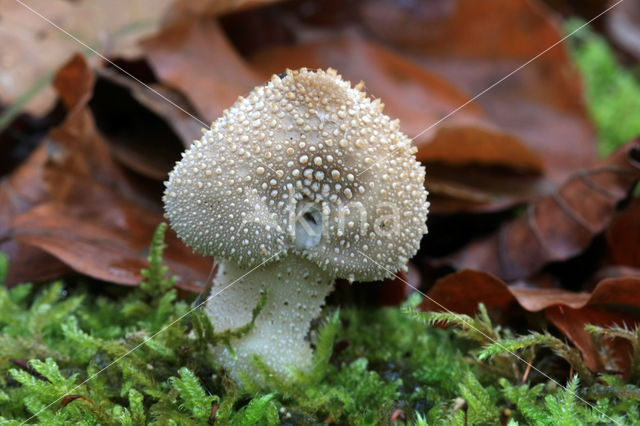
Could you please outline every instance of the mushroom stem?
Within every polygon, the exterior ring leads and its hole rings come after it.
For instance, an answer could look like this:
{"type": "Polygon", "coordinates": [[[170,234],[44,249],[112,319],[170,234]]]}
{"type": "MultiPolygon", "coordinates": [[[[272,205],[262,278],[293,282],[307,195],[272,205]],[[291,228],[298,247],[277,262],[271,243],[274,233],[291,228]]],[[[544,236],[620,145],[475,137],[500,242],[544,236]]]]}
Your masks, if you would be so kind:
{"type": "Polygon", "coordinates": [[[212,348],[217,360],[237,379],[239,371],[252,372],[251,354],[260,355],[267,365],[283,375],[290,366],[301,368],[307,368],[312,360],[312,351],[309,343],[306,339],[311,321],[319,316],[326,297],[333,289],[335,278],[331,273],[324,271],[313,263],[296,255],[288,255],[279,261],[264,265],[250,273],[251,268],[243,268],[232,262],[224,261],[220,265],[205,309],[217,332],[241,327],[250,322],[252,318],[252,312],[259,302],[262,294],[267,291],[267,302],[256,318],[253,329],[247,334],[231,341],[231,345],[237,356],[232,355],[227,347],[219,346],[212,348]]]}

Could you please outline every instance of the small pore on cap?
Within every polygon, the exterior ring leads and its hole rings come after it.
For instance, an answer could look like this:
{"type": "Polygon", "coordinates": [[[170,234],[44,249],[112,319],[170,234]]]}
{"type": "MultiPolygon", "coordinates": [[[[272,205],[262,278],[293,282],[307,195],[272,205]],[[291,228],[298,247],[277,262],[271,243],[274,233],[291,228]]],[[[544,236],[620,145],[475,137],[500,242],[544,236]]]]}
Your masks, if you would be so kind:
{"type": "Polygon", "coordinates": [[[319,243],[322,237],[323,223],[322,212],[316,203],[312,203],[307,201],[303,201],[297,204],[295,231],[295,244],[296,250],[301,251],[314,247],[319,243]]]}

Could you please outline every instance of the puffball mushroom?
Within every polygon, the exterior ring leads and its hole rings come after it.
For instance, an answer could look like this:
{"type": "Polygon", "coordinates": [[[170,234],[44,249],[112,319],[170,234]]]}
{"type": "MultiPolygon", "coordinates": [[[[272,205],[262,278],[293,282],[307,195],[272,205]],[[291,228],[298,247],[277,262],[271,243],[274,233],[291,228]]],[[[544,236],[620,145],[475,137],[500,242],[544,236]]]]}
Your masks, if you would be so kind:
{"type": "Polygon", "coordinates": [[[365,96],[362,82],[353,88],[332,69],[313,71],[304,68],[274,77],[265,85],[257,87],[245,98],[241,97],[186,151],[169,176],[164,196],[166,216],[181,239],[199,253],[214,256],[220,265],[205,309],[217,332],[240,327],[250,322],[253,310],[266,291],[267,301],[249,333],[230,342],[236,355],[224,347],[212,349],[220,362],[236,377],[239,371],[251,371],[251,354],[259,354],[274,371],[284,374],[290,366],[304,368],[310,365],[312,353],[307,337],[311,320],[318,316],[336,278],[363,281],[379,280],[405,268],[407,261],[417,252],[421,238],[427,231],[425,223],[429,205],[424,184],[425,170],[415,157],[416,149],[399,129],[399,122],[383,114],[383,103],[365,96]]]}

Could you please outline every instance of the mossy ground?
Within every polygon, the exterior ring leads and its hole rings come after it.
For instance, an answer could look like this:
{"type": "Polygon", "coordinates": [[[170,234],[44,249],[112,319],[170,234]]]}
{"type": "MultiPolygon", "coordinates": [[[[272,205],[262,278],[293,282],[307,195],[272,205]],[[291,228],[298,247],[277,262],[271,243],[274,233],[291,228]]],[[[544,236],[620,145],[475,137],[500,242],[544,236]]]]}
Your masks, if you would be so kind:
{"type": "MultiPolygon", "coordinates": [[[[159,228],[152,245],[144,284],[132,290],[105,285],[96,291],[96,283],[83,283],[81,279],[39,285],[24,284],[9,290],[0,286],[0,424],[171,424],[257,424],[388,424],[397,419],[398,424],[538,424],[561,425],[592,424],[640,424],[638,374],[626,383],[616,376],[594,376],[586,370],[575,350],[550,334],[532,333],[518,338],[492,324],[484,309],[476,319],[459,315],[417,313],[414,309],[420,298],[416,295],[399,308],[327,308],[312,336],[316,348],[313,368],[307,372],[292,372],[291,377],[280,379],[255,358],[258,376],[248,374],[239,387],[219,369],[209,355],[208,344],[227,344],[233,336],[247,331],[251,325],[232,333],[218,334],[199,309],[190,314],[193,300],[179,300],[168,270],[162,266],[162,242],[164,227],[159,228]],[[532,359],[535,348],[537,366],[552,372],[551,364],[568,362],[577,374],[571,379],[558,374],[554,380],[527,370],[526,365],[506,351],[517,352],[523,359],[532,359]],[[436,322],[449,322],[454,326],[445,331],[432,325],[436,322]]],[[[590,32],[573,44],[573,54],[586,79],[589,106],[599,131],[603,154],[640,132],[640,87],[631,72],[620,69],[606,43],[590,32]]],[[[620,330],[592,330],[596,333],[619,333],[639,347],[639,332],[620,330]]],[[[6,270],[6,259],[0,258],[0,282],[6,270]]]]}
{"type": "MultiPolygon", "coordinates": [[[[568,424],[640,424],[640,388],[607,375],[595,380],[566,344],[549,334],[532,334],[516,338],[494,326],[483,309],[477,318],[448,314],[425,314],[413,310],[420,297],[411,297],[402,308],[328,310],[313,335],[316,352],[312,370],[304,372],[294,370],[289,378],[278,377],[256,357],[257,376],[247,374],[240,387],[230,380],[209,356],[208,344],[226,344],[233,334],[217,334],[200,309],[192,311],[189,301],[179,300],[161,260],[164,225],[160,226],[153,241],[145,282],[138,288],[118,297],[96,294],[81,285],[66,285],[59,281],[39,287],[26,284],[8,290],[0,288],[0,424],[40,423],[45,424],[207,424],[215,419],[218,424],[314,424],[328,422],[340,424],[388,424],[396,417],[400,423],[419,424],[568,424]],[[517,351],[526,359],[533,346],[548,347],[569,361],[588,386],[581,386],[577,375],[564,388],[545,377],[530,378],[537,385],[520,384],[527,366],[505,351],[517,351]],[[455,327],[447,331],[429,325],[447,321],[455,327]],[[587,398],[595,408],[587,406],[580,398],[587,398]]],[[[638,341],[638,332],[628,338],[638,341]]]]}

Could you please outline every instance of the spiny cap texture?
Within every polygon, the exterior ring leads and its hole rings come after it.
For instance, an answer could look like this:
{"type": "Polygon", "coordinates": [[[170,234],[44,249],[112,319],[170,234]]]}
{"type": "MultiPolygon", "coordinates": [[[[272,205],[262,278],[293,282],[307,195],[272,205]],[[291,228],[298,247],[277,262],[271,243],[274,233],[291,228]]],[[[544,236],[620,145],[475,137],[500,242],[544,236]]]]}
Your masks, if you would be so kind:
{"type": "Polygon", "coordinates": [[[427,231],[425,222],[428,211],[427,193],[423,186],[425,170],[415,157],[415,150],[407,136],[400,132],[398,120],[392,120],[382,112],[383,106],[378,99],[372,101],[362,90],[362,83],[353,88],[333,70],[310,71],[305,68],[274,77],[266,85],[257,87],[245,98],[240,98],[186,151],[169,176],[164,196],[166,215],[178,236],[198,252],[233,261],[243,266],[256,266],[274,254],[280,257],[290,253],[297,253],[338,277],[363,281],[381,279],[404,267],[408,259],[416,253],[422,236],[427,231]]]}

